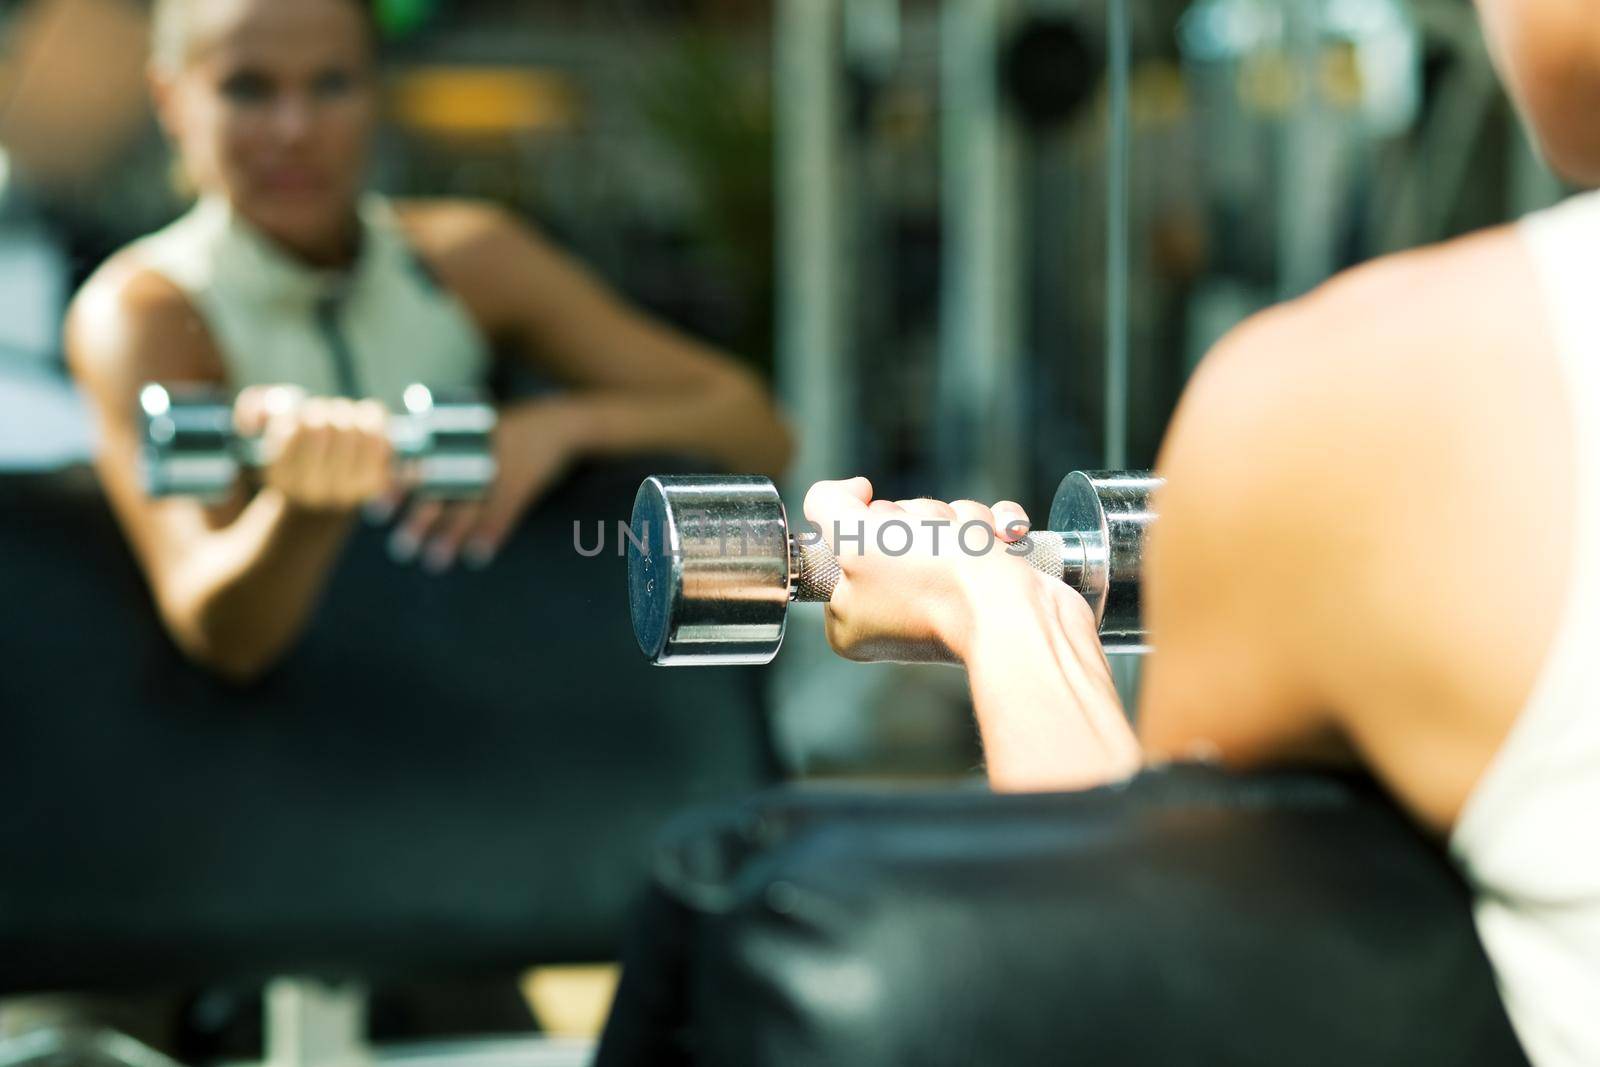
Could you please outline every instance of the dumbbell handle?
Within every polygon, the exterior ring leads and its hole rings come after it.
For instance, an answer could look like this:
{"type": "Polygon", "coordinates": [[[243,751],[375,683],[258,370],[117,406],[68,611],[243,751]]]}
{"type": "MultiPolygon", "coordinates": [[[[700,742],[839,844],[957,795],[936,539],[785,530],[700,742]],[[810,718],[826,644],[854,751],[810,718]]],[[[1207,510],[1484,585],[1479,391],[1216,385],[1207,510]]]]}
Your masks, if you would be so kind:
{"type": "MultiPolygon", "coordinates": [[[[389,419],[387,434],[397,461],[415,472],[414,478],[421,487],[473,487],[489,483],[494,476],[494,458],[488,454],[470,451],[453,451],[446,448],[430,448],[430,444],[441,436],[439,427],[423,428],[416,417],[396,414],[389,419]]],[[[275,458],[269,441],[258,436],[236,438],[232,451],[242,466],[263,470],[275,458]]],[[[478,496],[478,490],[468,488],[460,491],[463,497],[478,496]]],[[[454,496],[453,490],[443,495],[454,496]]]]}
{"type": "MultiPolygon", "coordinates": [[[[1084,586],[1096,548],[1091,542],[1100,539],[1081,534],[1049,531],[1036,531],[1004,547],[1004,551],[1018,556],[1036,571],[1053,579],[1065,582],[1081,592],[1088,593],[1084,586]]],[[[791,601],[803,603],[828,603],[842,574],[837,559],[825,541],[819,537],[803,539],[791,537],[791,601]]],[[[947,547],[954,552],[964,551],[958,543],[947,547]]],[[[952,542],[956,541],[956,532],[952,527],[949,531],[952,542]]]]}
{"type": "MultiPolygon", "coordinates": [[[[239,436],[234,431],[232,403],[204,388],[175,393],[168,387],[154,382],[141,390],[139,404],[143,419],[142,461],[147,491],[153,496],[194,496],[212,498],[225,494],[242,468],[265,468],[274,458],[271,442],[260,436],[239,436]]],[[[496,475],[492,439],[496,416],[492,405],[476,401],[439,401],[425,385],[408,386],[403,399],[405,410],[390,417],[386,430],[398,462],[404,465],[412,485],[424,495],[445,499],[480,497],[496,475]]]]}
{"type": "MultiPolygon", "coordinates": [[[[439,426],[442,411],[429,417],[435,422],[432,426],[425,425],[419,417],[403,414],[391,415],[387,421],[386,434],[396,457],[403,461],[425,452],[432,440],[444,434],[455,433],[487,433],[492,427],[492,420],[476,418],[476,413],[460,420],[460,426],[439,426]]],[[[270,441],[263,435],[237,435],[232,438],[231,451],[241,465],[259,469],[269,466],[276,457],[270,441]]]]}

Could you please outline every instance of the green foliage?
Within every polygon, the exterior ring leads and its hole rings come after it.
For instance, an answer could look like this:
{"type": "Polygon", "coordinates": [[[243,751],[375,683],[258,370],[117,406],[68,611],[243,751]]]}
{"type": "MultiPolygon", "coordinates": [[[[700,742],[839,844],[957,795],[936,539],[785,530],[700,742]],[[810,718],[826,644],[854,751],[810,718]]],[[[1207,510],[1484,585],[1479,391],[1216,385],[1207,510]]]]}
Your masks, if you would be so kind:
{"type": "Polygon", "coordinates": [[[375,0],[374,5],[378,25],[385,36],[392,39],[405,36],[419,28],[434,14],[439,5],[437,0],[375,0]]]}
{"type": "Polygon", "coordinates": [[[741,62],[740,43],[709,31],[689,32],[667,59],[640,75],[638,106],[649,127],[684,165],[700,192],[700,237],[737,269],[755,312],[752,325],[751,354],[760,356],[770,349],[771,306],[774,292],[774,151],[770,64],[741,62]]]}

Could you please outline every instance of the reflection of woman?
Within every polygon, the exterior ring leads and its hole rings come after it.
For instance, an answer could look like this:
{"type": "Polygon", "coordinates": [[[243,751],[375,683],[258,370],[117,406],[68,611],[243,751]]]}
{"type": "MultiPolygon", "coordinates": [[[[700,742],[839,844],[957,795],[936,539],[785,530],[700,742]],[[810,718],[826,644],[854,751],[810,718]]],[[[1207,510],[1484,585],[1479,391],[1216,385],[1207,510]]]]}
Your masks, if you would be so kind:
{"type": "MultiPolygon", "coordinates": [[[[1209,753],[1236,767],[1312,759],[1362,763],[1422,825],[1447,843],[1475,891],[1478,925],[1520,1038],[1536,1067],[1600,1064],[1600,563],[1600,193],[1590,193],[1514,226],[1372,264],[1245,325],[1209,357],[1187,394],[1162,453],[1167,485],[1152,535],[1143,597],[1156,651],[1146,665],[1136,732],[1124,717],[1083,598],[998,551],[977,558],[934,550],[931,529],[907,555],[847,554],[828,618],[831,641],[849,657],[959,660],[967,666],[993,783],[1006,789],[1082,788],[1126,777],[1148,760],[1209,753]]],[[[1554,0],[1479,0],[1498,62],[1552,162],[1575,180],[1600,184],[1600,5],[1554,0]]],[[[842,523],[856,546],[857,527],[937,518],[1007,527],[1024,519],[1016,505],[874,500],[871,485],[862,479],[816,485],[805,511],[825,532],[842,523]]]]}
{"type": "Polygon", "coordinates": [[[271,665],[299,634],[359,505],[385,495],[390,485],[384,415],[410,381],[443,387],[483,385],[491,345],[503,344],[571,387],[566,393],[504,408],[497,444],[501,478],[482,506],[418,506],[403,519],[392,543],[397,554],[442,571],[458,560],[485,565],[527,507],[578,457],[648,450],[700,455],[711,466],[776,474],[787,460],[789,437],[760,384],[728,360],[633,312],[525,228],[492,208],[466,203],[391,203],[361,191],[377,106],[374,27],[365,5],[351,0],[158,0],[152,78],[159,113],[201,202],[185,219],[117,254],[85,287],[68,318],[68,354],[106,429],[100,475],[151,583],[167,627],[190,656],[226,674],[248,678],[271,665]],[[184,501],[151,502],[138,487],[134,417],[136,389],[149,380],[212,381],[242,389],[235,420],[278,443],[259,492],[215,511],[184,501]]]}

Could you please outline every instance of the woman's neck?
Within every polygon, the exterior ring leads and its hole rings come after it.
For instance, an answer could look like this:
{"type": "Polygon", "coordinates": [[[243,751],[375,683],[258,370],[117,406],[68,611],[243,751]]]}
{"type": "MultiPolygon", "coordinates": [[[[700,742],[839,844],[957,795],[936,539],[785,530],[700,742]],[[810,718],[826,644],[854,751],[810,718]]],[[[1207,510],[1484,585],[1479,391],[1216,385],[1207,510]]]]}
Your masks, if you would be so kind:
{"type": "Polygon", "coordinates": [[[242,212],[238,212],[238,217],[286,258],[308,269],[318,271],[339,271],[353,267],[362,252],[362,224],[357,210],[353,205],[337,225],[329,227],[323,232],[310,232],[302,234],[287,234],[263,225],[242,212]]]}
{"type": "Polygon", "coordinates": [[[358,218],[352,212],[346,224],[327,236],[301,241],[292,241],[276,235],[267,234],[287,256],[314,270],[338,271],[350,268],[358,260],[361,249],[361,230],[358,218]]]}

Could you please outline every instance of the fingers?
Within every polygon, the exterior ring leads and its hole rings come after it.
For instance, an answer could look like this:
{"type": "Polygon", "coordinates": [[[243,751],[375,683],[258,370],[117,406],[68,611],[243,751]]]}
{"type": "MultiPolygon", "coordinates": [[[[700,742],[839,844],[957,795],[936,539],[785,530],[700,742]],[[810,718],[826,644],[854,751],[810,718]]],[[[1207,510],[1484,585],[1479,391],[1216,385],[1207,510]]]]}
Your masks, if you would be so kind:
{"type": "Polygon", "coordinates": [[[413,505],[392,533],[388,545],[389,556],[397,563],[408,564],[415,560],[444,513],[444,505],[437,501],[424,500],[413,505]]]}
{"type": "Polygon", "coordinates": [[[275,385],[271,386],[250,386],[241,391],[235,401],[233,411],[235,432],[242,436],[258,436],[264,433],[269,422],[274,418],[292,414],[306,399],[306,392],[297,386],[275,385]]]}
{"type": "Polygon", "coordinates": [[[351,415],[355,437],[353,443],[355,455],[352,494],[362,501],[376,499],[389,492],[394,461],[393,446],[388,433],[388,411],[382,404],[372,400],[366,400],[354,404],[351,415]]]}
{"type": "Polygon", "coordinates": [[[842,481],[822,481],[817,483],[808,491],[803,507],[803,512],[808,520],[822,528],[826,529],[832,521],[850,515],[858,515],[868,511],[873,491],[870,481],[862,476],[842,481]]]}
{"type": "Polygon", "coordinates": [[[320,413],[324,423],[327,440],[324,468],[320,472],[327,497],[332,498],[348,493],[353,495],[357,484],[363,477],[362,461],[366,450],[359,439],[354,405],[344,400],[334,400],[321,407],[320,413]]]}
{"type": "Polygon", "coordinates": [[[954,529],[959,547],[968,554],[984,554],[993,548],[997,542],[1009,544],[1025,536],[1030,524],[1025,511],[1013,501],[1003,501],[991,507],[970,499],[961,499],[946,503],[935,499],[899,500],[898,506],[908,513],[926,520],[947,522],[954,529]]]}
{"type": "Polygon", "coordinates": [[[342,449],[338,448],[339,423],[347,421],[329,405],[317,403],[307,405],[302,414],[302,427],[297,439],[304,446],[292,453],[298,467],[302,501],[314,507],[327,507],[334,503],[339,477],[343,472],[334,468],[336,459],[342,461],[342,449]]]}
{"type": "Polygon", "coordinates": [[[865,516],[870,514],[873,489],[870,482],[862,476],[842,481],[824,481],[816,483],[808,492],[803,507],[803,513],[808,521],[821,535],[837,555],[840,532],[850,533],[849,528],[861,527],[865,516]]]}
{"type": "Polygon", "coordinates": [[[233,422],[235,433],[241,436],[250,437],[260,436],[265,430],[267,420],[266,387],[248,387],[240,392],[236,398],[233,407],[233,422]]]}
{"type": "Polygon", "coordinates": [[[487,541],[489,506],[472,503],[447,504],[437,501],[422,501],[413,505],[390,536],[388,549],[391,560],[402,565],[418,562],[425,571],[438,576],[448,572],[460,561],[478,570],[492,561],[500,541],[487,541]]]}
{"type": "Polygon", "coordinates": [[[991,510],[997,523],[996,530],[1001,539],[1009,543],[1021,539],[1031,530],[1031,520],[1021,505],[1013,501],[1006,500],[996,503],[991,510]]]}
{"type": "Polygon", "coordinates": [[[268,417],[265,438],[271,458],[264,473],[265,482],[301,506],[318,509],[326,505],[326,470],[331,434],[326,413],[320,406],[308,405],[305,409],[290,415],[275,414],[268,417]]]}
{"type": "Polygon", "coordinates": [[[920,498],[897,501],[898,506],[909,514],[926,519],[954,521],[956,517],[955,511],[950,504],[930,498],[920,498]]]}
{"type": "Polygon", "coordinates": [[[389,485],[392,460],[386,407],[375,401],[354,401],[342,398],[307,398],[298,390],[281,387],[244,390],[235,406],[236,425],[261,428],[259,438],[263,446],[263,481],[299,507],[320,511],[348,511],[385,492],[389,485]]]}
{"type": "Polygon", "coordinates": [[[481,569],[487,567],[497,555],[519,521],[523,510],[531,497],[527,495],[519,497],[501,485],[491,494],[482,509],[474,529],[468,532],[461,550],[463,560],[470,568],[481,569]]]}
{"type": "Polygon", "coordinates": [[[991,527],[998,538],[1009,543],[1017,540],[1026,535],[1031,526],[1027,513],[1020,505],[1012,501],[1001,501],[991,508],[972,500],[960,500],[947,503],[933,499],[898,500],[897,505],[907,513],[928,519],[943,519],[959,526],[972,521],[982,521],[991,527]]]}
{"type": "MultiPolygon", "coordinates": [[[[409,509],[389,539],[389,555],[401,565],[417,561],[430,573],[443,574],[461,563],[478,570],[488,568],[528,511],[563,475],[571,459],[555,440],[541,439],[537,434],[523,433],[510,448],[504,436],[497,444],[497,474],[485,498],[468,503],[419,502],[409,509]]],[[[865,506],[858,498],[852,497],[858,509],[865,506]]]]}
{"type": "Polygon", "coordinates": [[[378,526],[386,525],[397,515],[406,498],[406,492],[391,480],[383,491],[375,496],[364,505],[363,514],[366,520],[373,525],[378,526]]]}
{"type": "Polygon", "coordinates": [[[442,574],[452,569],[458,560],[466,555],[469,563],[477,563],[468,547],[474,542],[483,517],[484,508],[476,504],[449,504],[438,501],[421,501],[413,505],[391,535],[388,544],[389,555],[394,562],[405,565],[416,561],[429,573],[442,574]]]}
{"type": "Polygon", "coordinates": [[[478,525],[481,517],[481,509],[474,505],[458,505],[446,510],[434,527],[433,534],[422,553],[422,567],[432,574],[443,574],[452,568],[462,553],[463,547],[478,525]]]}
{"type": "Polygon", "coordinates": [[[983,555],[995,549],[997,544],[1009,544],[1024,535],[1026,528],[1026,515],[1019,506],[1011,502],[1004,514],[1011,516],[1003,521],[995,509],[974,500],[957,500],[951,504],[957,515],[958,541],[964,551],[972,555],[983,555]]]}

